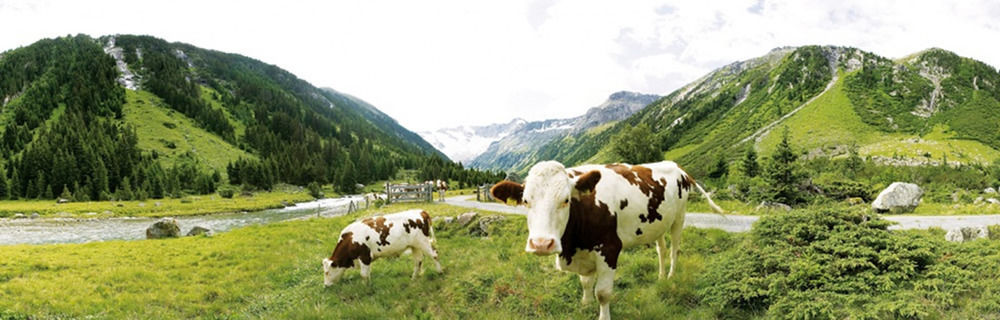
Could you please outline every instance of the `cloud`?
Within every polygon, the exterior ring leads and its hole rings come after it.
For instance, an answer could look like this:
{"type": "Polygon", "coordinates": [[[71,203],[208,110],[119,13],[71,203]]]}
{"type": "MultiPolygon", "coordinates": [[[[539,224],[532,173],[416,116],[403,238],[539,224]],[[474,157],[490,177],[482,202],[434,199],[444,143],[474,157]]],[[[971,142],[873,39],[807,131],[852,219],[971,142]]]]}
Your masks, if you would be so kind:
{"type": "Polygon", "coordinates": [[[88,2],[4,0],[0,2],[0,29],[10,31],[0,38],[0,50],[26,45],[45,37],[84,33],[95,36],[118,33],[148,34],[201,47],[242,54],[283,67],[317,86],[329,86],[369,101],[411,129],[422,130],[458,125],[503,122],[513,118],[537,119],[578,116],[620,89],[665,95],[722,65],[763,55],[773,47],[824,44],[853,46],[889,57],[901,57],[929,47],[940,47],[999,66],[1000,44],[991,40],[1000,38],[1000,3],[984,0],[949,2],[848,0],[839,2],[776,0],[700,1],[571,1],[541,0],[474,2],[458,0],[427,1],[213,1],[133,2],[121,0],[88,2]]]}

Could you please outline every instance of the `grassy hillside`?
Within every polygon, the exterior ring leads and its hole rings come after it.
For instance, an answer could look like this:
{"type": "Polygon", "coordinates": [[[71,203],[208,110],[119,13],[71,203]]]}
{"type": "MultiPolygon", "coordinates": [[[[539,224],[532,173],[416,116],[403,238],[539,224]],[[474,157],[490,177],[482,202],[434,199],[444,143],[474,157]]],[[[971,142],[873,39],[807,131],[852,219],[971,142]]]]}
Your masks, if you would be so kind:
{"type": "Polygon", "coordinates": [[[898,165],[942,161],[945,157],[951,163],[989,163],[1000,158],[1000,134],[995,125],[1000,119],[1000,72],[981,62],[938,49],[930,49],[896,62],[855,48],[807,46],[777,49],[762,57],[727,65],[682,88],[604,131],[550,144],[542,152],[568,164],[622,161],[611,151],[610,140],[625,129],[643,123],[651,127],[659,140],[649,142],[662,148],[665,159],[679,161],[697,176],[706,174],[720,157],[732,164],[750,142],[764,157],[769,156],[780,138],[780,132],[787,127],[795,147],[813,157],[839,157],[855,146],[862,156],[872,156],[879,161],[898,165]]]}
{"type": "Polygon", "coordinates": [[[221,174],[226,174],[226,165],[240,158],[256,158],[215,135],[197,126],[194,121],[180,113],[167,108],[161,99],[146,91],[135,91],[127,90],[126,95],[126,102],[123,107],[124,121],[139,133],[138,148],[149,151],[156,151],[162,164],[167,167],[172,166],[176,159],[182,155],[189,154],[211,169],[219,170],[221,174]]]}

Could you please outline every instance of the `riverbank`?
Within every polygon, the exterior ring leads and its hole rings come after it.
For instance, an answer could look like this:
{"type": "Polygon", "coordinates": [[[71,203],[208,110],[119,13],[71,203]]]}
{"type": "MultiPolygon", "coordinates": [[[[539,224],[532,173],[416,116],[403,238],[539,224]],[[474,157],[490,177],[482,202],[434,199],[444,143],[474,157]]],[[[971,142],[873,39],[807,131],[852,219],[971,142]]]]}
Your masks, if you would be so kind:
{"type": "Polygon", "coordinates": [[[254,193],[250,196],[236,195],[231,198],[224,198],[216,194],[186,196],[182,198],[149,199],[142,201],[98,201],[58,203],[54,200],[8,200],[0,201],[0,217],[13,218],[19,214],[30,219],[36,212],[39,217],[80,218],[137,217],[189,216],[231,212],[255,211],[285,207],[295,203],[314,200],[307,191],[296,188],[287,188],[283,190],[254,193]]]}
{"type": "MultiPolygon", "coordinates": [[[[30,219],[0,219],[0,245],[29,244],[80,243],[117,240],[138,240],[145,239],[145,230],[157,220],[157,218],[141,217],[112,217],[108,218],[52,218],[30,219]]],[[[182,216],[174,217],[178,224],[182,235],[187,233],[194,227],[206,228],[217,234],[241,227],[314,217],[331,217],[347,213],[350,203],[363,203],[363,198],[356,197],[329,198],[299,203],[293,206],[256,211],[182,216]]]]}

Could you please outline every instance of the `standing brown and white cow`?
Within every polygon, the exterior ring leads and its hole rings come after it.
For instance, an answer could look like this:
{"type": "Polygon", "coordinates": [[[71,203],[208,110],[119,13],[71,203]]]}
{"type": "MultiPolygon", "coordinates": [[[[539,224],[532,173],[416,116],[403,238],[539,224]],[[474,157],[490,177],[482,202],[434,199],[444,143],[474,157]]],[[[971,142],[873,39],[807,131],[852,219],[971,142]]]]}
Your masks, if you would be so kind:
{"type": "Polygon", "coordinates": [[[501,182],[491,189],[493,197],[504,202],[511,198],[528,207],[527,222],[529,231],[525,251],[539,255],[557,254],[556,267],[561,270],[578,273],[583,287],[583,304],[593,301],[595,293],[600,304],[600,319],[610,319],[609,305],[619,256],[623,249],[649,243],[656,242],[659,264],[659,279],[665,276],[666,241],[664,235],[669,231],[671,238],[669,278],[674,273],[689,192],[694,188],[703,194],[714,211],[723,212],[694,180],[675,163],[668,161],[639,165],[617,164],[580,166],[566,169],[560,162],[544,161],[532,167],[523,185],[508,181],[501,182]]]}

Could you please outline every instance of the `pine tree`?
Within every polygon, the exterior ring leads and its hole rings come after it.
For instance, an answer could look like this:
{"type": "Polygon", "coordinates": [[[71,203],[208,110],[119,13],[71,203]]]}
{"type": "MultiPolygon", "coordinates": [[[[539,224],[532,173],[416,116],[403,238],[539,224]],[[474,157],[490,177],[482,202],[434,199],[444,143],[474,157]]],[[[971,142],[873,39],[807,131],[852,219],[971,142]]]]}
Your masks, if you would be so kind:
{"type": "Polygon", "coordinates": [[[710,172],[708,173],[708,177],[715,179],[720,178],[724,176],[728,173],[728,163],[726,162],[725,157],[720,156],[710,172]]]}
{"type": "Polygon", "coordinates": [[[62,199],[71,200],[74,198],[73,197],[68,188],[64,183],[62,191],[60,194],[59,198],[62,199]]]}
{"type": "Polygon", "coordinates": [[[759,164],[757,160],[757,154],[754,147],[751,143],[745,151],[744,156],[740,164],[740,170],[744,176],[751,178],[756,177],[760,172],[760,168],[759,164]]]}
{"type": "Polygon", "coordinates": [[[802,201],[802,197],[798,190],[798,186],[803,176],[797,162],[797,156],[789,142],[789,133],[786,126],[782,134],[782,139],[769,159],[764,170],[764,177],[767,182],[767,186],[766,195],[773,201],[788,204],[796,204],[802,201]]]}
{"type": "Polygon", "coordinates": [[[7,199],[10,193],[9,191],[9,187],[6,174],[6,171],[3,165],[0,165],[0,200],[3,200],[7,199]]]}

